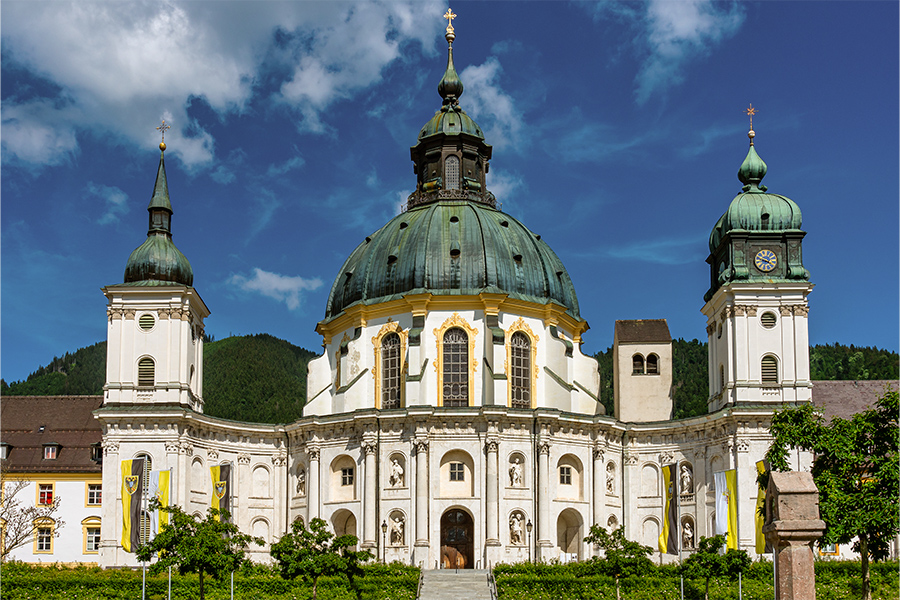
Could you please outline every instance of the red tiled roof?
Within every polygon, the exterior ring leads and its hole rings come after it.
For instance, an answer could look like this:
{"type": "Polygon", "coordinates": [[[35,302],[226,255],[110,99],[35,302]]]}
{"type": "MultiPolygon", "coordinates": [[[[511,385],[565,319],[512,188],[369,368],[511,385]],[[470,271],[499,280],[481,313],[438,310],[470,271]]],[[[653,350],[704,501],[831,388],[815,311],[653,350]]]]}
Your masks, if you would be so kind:
{"type": "Polygon", "coordinates": [[[615,339],[620,343],[661,343],[671,342],[671,336],[665,319],[648,319],[646,320],[617,320],[615,323],[615,339]]]}
{"type": "Polygon", "coordinates": [[[1,463],[4,472],[50,472],[54,473],[77,472],[102,472],[101,464],[91,459],[92,447],[101,442],[102,434],[99,423],[91,413],[102,405],[103,396],[4,396],[0,401],[0,440],[8,446],[8,458],[1,463]],[[59,444],[57,458],[53,460],[44,460],[43,447],[48,444],[59,444]]]}
{"type": "Polygon", "coordinates": [[[813,381],[812,398],[812,403],[816,406],[823,409],[825,420],[829,421],[835,416],[847,419],[856,414],[874,406],[875,402],[883,393],[886,387],[890,387],[894,390],[898,389],[898,382],[894,380],[864,380],[824,381],[813,381]]]}

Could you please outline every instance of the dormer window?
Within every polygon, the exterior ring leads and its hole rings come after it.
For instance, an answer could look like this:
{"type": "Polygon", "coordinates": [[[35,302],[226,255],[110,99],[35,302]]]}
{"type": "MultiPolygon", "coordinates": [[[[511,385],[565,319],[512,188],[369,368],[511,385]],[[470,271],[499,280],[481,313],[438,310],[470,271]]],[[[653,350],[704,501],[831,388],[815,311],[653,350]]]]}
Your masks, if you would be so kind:
{"type": "Polygon", "coordinates": [[[6,460],[9,455],[10,445],[4,442],[0,444],[0,460],[6,460]]]}
{"type": "Polygon", "coordinates": [[[59,444],[43,444],[43,460],[57,460],[59,444]]]}

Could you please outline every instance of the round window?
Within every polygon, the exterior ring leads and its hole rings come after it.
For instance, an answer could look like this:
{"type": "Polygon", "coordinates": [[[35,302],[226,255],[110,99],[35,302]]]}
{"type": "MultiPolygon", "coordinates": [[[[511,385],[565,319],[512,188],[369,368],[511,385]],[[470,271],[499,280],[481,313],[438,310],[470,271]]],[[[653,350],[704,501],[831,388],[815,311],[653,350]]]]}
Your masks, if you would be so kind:
{"type": "Polygon", "coordinates": [[[139,327],[144,331],[148,331],[154,327],[155,323],[155,317],[151,314],[142,314],[139,319],[139,327]]]}
{"type": "Polygon", "coordinates": [[[763,327],[767,329],[770,329],[775,327],[777,319],[775,313],[770,311],[766,311],[768,312],[764,312],[760,318],[760,321],[763,327]]]}

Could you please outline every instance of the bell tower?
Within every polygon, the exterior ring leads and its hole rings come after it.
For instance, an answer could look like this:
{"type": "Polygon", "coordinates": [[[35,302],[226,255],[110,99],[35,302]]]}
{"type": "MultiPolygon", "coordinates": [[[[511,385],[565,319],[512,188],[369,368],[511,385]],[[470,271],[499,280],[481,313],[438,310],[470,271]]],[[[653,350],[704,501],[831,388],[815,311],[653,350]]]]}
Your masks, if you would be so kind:
{"type": "MultiPolygon", "coordinates": [[[[153,193],[149,206],[149,228],[146,241],[131,253],[125,269],[124,282],[102,288],[108,301],[107,374],[104,389],[104,405],[144,404],[178,406],[202,412],[203,350],[204,319],[211,313],[193,286],[193,275],[190,263],[173,243],[171,229],[172,208],[169,198],[164,160],[166,146],[163,141],[160,145],[161,154],[153,193]]],[[[164,131],[170,127],[164,122],[158,129],[164,131]]]]}
{"type": "Polygon", "coordinates": [[[709,412],[740,403],[810,402],[812,388],[809,373],[808,326],[808,295],[814,287],[809,281],[809,272],[802,264],[802,246],[801,213],[798,205],[785,196],[769,193],[761,183],[767,171],[767,165],[756,152],[751,117],[757,112],[751,107],[747,112],[751,119],[749,150],[737,174],[743,187],[713,229],[709,241],[710,288],[704,296],[705,304],[702,311],[707,317],[710,386],[709,412]]]}

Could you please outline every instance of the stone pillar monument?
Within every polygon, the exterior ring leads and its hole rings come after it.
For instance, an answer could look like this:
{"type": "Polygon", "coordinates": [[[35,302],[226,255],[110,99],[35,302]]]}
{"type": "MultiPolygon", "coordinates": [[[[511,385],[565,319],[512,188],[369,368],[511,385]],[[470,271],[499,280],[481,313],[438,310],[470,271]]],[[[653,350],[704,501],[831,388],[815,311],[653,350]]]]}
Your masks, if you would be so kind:
{"type": "Polygon", "coordinates": [[[818,492],[810,472],[771,472],[766,495],[766,521],[762,530],[767,540],[775,550],[776,562],[776,600],[816,600],[813,543],[821,536],[826,524],[819,518],[818,501],[818,492]]]}

